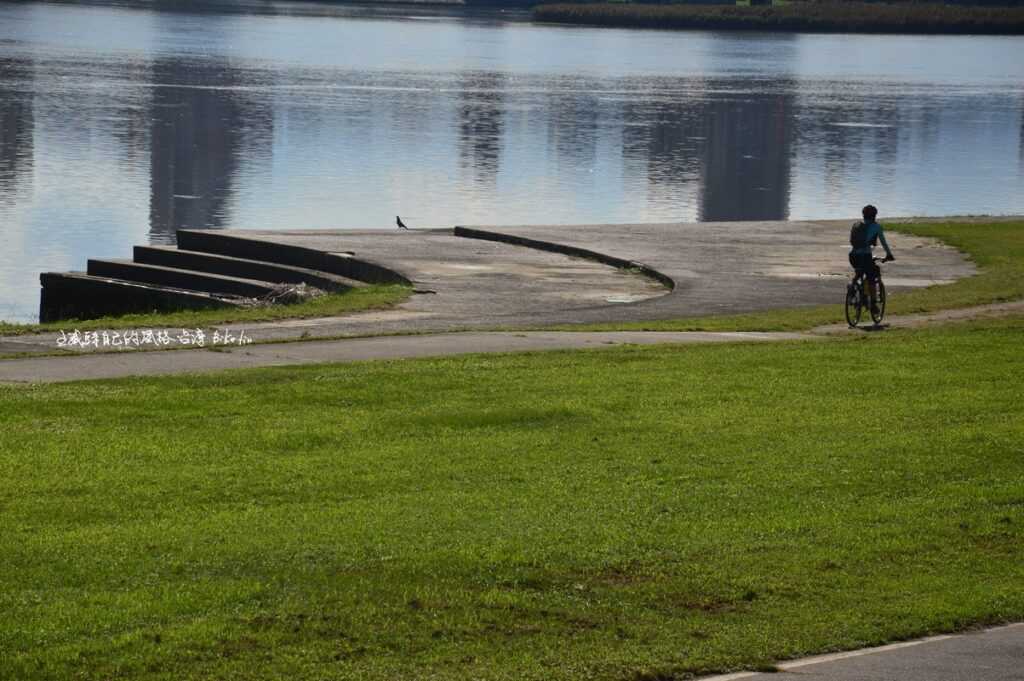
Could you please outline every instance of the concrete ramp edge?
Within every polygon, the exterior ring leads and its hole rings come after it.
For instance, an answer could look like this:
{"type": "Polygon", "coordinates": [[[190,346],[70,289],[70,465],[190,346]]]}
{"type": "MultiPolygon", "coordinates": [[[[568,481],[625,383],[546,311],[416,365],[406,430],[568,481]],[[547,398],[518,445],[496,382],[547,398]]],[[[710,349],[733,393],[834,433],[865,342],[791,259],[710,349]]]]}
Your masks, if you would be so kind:
{"type": "Polygon", "coordinates": [[[671,277],[645,264],[574,246],[524,237],[516,235],[460,226],[456,226],[453,231],[454,236],[464,238],[494,241],[591,260],[620,269],[634,270],[659,282],[670,290],[674,290],[677,284],[671,277]]]}
{"type": "Polygon", "coordinates": [[[206,230],[178,230],[177,243],[179,249],[209,253],[244,259],[257,260],[318,270],[373,284],[399,284],[411,286],[411,281],[400,273],[374,262],[296,245],[282,243],[262,239],[223,234],[206,230]]]}

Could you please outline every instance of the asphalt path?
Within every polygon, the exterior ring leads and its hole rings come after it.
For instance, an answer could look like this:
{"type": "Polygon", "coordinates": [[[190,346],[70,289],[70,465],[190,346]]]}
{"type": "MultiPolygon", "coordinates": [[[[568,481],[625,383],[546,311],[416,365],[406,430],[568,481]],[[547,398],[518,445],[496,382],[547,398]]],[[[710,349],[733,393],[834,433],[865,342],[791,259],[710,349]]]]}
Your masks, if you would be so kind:
{"type": "Polygon", "coordinates": [[[777,664],[779,672],[768,673],[742,672],[705,678],[700,681],[838,681],[1021,681],[1024,677],[1024,622],[961,634],[937,636],[878,647],[795,660],[777,664]]]}
{"type": "Polygon", "coordinates": [[[0,383],[45,383],[95,379],[211,372],[240,368],[448,356],[466,354],[603,348],[620,345],[695,344],[815,339],[807,334],[782,333],[734,332],[468,332],[460,333],[373,337],[320,341],[256,344],[244,346],[166,351],[126,351],[62,356],[34,357],[0,360],[0,383]]]}

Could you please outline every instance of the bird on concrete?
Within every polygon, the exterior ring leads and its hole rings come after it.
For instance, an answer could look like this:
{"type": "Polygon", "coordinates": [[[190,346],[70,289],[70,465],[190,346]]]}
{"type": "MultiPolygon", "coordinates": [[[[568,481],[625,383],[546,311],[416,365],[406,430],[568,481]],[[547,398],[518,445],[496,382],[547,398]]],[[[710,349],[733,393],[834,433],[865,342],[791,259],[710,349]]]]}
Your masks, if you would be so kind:
{"type": "Polygon", "coordinates": [[[408,230],[409,229],[402,221],[400,217],[401,216],[396,216],[396,223],[399,229],[404,229],[408,230]]]}

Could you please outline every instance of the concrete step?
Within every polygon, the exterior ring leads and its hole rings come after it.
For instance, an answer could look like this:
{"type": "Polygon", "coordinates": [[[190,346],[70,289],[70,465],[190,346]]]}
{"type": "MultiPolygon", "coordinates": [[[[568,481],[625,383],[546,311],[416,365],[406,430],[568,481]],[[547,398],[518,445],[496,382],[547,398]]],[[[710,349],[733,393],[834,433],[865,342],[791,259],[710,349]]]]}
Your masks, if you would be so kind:
{"type": "Polygon", "coordinates": [[[90,259],[87,263],[87,273],[93,276],[106,277],[214,294],[224,294],[258,298],[273,293],[275,286],[268,282],[155,265],[141,264],[126,260],[96,260],[90,259]]]}
{"type": "Polygon", "coordinates": [[[135,246],[133,255],[136,263],[167,267],[268,282],[297,284],[302,283],[324,290],[338,292],[366,285],[362,282],[338,275],[300,267],[194,251],[165,246],[135,246]]]}
{"type": "Polygon", "coordinates": [[[180,249],[202,252],[318,270],[368,283],[412,285],[410,280],[401,274],[381,265],[358,258],[304,247],[224,234],[207,230],[178,230],[177,243],[180,249]]]}
{"type": "Polygon", "coordinates": [[[93,276],[79,272],[53,273],[41,273],[40,322],[47,322],[74,319],[83,320],[134,313],[165,312],[192,309],[220,308],[236,306],[248,299],[233,297],[223,297],[205,293],[106,277],[93,276]]]}

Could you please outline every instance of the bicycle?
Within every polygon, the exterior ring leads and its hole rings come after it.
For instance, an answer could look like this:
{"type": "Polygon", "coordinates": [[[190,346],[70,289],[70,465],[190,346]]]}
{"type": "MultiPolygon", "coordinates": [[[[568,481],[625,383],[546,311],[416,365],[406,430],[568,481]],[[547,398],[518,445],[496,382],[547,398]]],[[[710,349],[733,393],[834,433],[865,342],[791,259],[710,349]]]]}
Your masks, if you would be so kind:
{"type": "MultiPolygon", "coordinates": [[[[876,308],[871,310],[871,301],[868,289],[869,282],[867,273],[863,271],[858,271],[851,282],[847,286],[845,302],[845,311],[846,319],[850,328],[858,327],[864,309],[869,309],[871,317],[876,327],[879,325],[884,317],[886,301],[885,287],[880,272],[877,279],[876,300],[876,308]]],[[[874,263],[886,262],[884,258],[872,258],[874,263]]]]}

